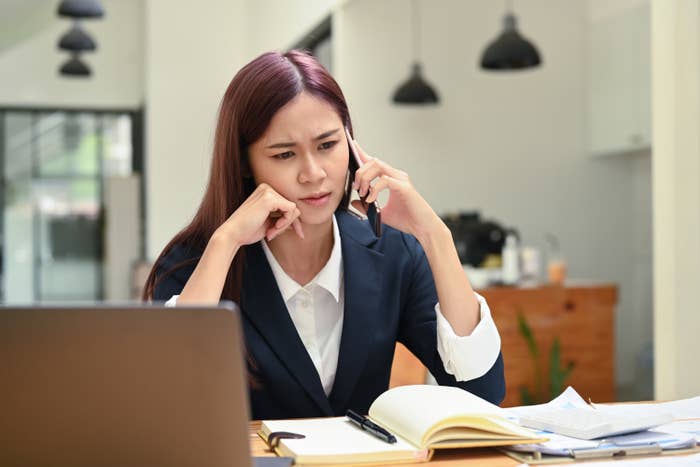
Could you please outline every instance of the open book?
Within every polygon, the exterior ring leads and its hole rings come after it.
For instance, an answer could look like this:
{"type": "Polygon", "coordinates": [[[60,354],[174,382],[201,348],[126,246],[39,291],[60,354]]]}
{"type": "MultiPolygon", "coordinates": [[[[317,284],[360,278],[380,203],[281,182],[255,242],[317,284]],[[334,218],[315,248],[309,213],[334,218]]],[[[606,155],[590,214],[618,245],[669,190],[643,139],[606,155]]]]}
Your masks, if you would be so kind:
{"type": "Polygon", "coordinates": [[[318,464],[423,462],[430,460],[435,449],[448,448],[499,446],[539,442],[547,440],[507,420],[504,410],[476,396],[458,388],[430,385],[398,386],[383,393],[374,401],[369,410],[369,418],[396,436],[398,442],[390,444],[375,437],[359,428],[345,417],[287,420],[263,420],[259,434],[266,442],[270,433],[283,431],[305,435],[304,439],[281,439],[276,448],[277,454],[294,458],[296,464],[318,464]]]}

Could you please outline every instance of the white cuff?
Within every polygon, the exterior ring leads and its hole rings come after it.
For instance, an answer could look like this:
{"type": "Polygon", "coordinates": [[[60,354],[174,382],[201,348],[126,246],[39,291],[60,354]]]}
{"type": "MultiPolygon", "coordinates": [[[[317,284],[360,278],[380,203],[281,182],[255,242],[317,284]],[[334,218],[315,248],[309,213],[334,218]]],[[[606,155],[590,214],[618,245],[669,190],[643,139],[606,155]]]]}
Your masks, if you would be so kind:
{"type": "Polygon", "coordinates": [[[454,375],[457,381],[468,381],[482,376],[493,366],[499,354],[501,341],[486,300],[475,292],[480,308],[480,321],[469,336],[458,336],[441,312],[439,302],[435,307],[437,318],[437,336],[438,352],[442,360],[446,373],[454,375]]]}
{"type": "Polygon", "coordinates": [[[173,295],[169,300],[165,302],[164,306],[169,307],[175,307],[178,299],[179,295],[173,295]]]}

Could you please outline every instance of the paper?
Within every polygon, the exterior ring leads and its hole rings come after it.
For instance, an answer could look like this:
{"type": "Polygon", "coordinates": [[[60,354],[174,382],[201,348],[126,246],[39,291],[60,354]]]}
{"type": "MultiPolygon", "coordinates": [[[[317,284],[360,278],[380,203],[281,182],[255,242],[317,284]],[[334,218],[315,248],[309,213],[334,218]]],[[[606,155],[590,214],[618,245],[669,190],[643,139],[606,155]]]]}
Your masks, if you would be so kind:
{"type": "Polygon", "coordinates": [[[697,443],[700,443],[700,420],[680,420],[660,426],[654,429],[657,431],[672,434],[685,433],[694,436],[697,443]]]}
{"type": "MultiPolygon", "coordinates": [[[[692,455],[678,455],[639,459],[625,460],[599,461],[589,465],[597,467],[700,467],[700,454],[694,454],[692,455]]],[[[558,464],[550,465],[550,467],[572,467],[570,462],[565,464],[558,464]]],[[[523,467],[528,464],[521,464],[517,467],[523,467]]]]}
{"type": "Polygon", "coordinates": [[[693,435],[682,433],[672,434],[655,431],[645,431],[637,433],[607,438],[602,440],[582,440],[546,432],[538,432],[543,436],[550,437],[549,441],[537,444],[521,444],[507,448],[522,452],[538,452],[550,455],[571,456],[573,450],[621,448],[656,445],[665,450],[692,448],[696,443],[693,435]]]}
{"type": "MultiPolygon", "coordinates": [[[[696,441],[700,435],[700,420],[690,420],[690,421],[670,423],[654,429],[631,434],[610,437],[602,440],[583,440],[543,431],[536,432],[538,435],[548,437],[549,441],[537,444],[522,444],[509,447],[508,449],[524,452],[538,452],[550,455],[571,456],[573,450],[597,449],[605,449],[613,447],[622,447],[645,446],[656,444],[666,450],[690,448],[696,445],[696,441]]],[[[593,406],[587,404],[570,385],[560,396],[545,404],[507,408],[510,419],[517,422],[520,416],[532,414],[553,409],[580,408],[602,411],[606,413],[633,416],[644,414],[649,415],[653,410],[657,413],[694,414],[696,404],[700,403],[700,398],[689,399],[660,404],[627,404],[610,406],[597,404],[593,406]]]]}
{"type": "Polygon", "coordinates": [[[360,454],[376,452],[409,451],[417,451],[417,449],[399,436],[396,443],[390,444],[385,442],[358,428],[344,417],[337,417],[333,418],[304,419],[294,420],[270,420],[265,422],[270,431],[290,431],[307,435],[304,439],[289,439],[284,442],[295,452],[299,455],[308,456],[336,455],[340,454],[345,455],[360,454]]]}
{"type": "Polygon", "coordinates": [[[697,397],[686,399],[656,404],[662,409],[669,412],[677,419],[681,419],[700,418],[700,396],[697,397]]]}
{"type": "Polygon", "coordinates": [[[689,399],[684,399],[668,402],[662,402],[650,404],[622,404],[618,405],[592,404],[595,408],[603,412],[631,415],[658,413],[670,413],[677,420],[681,420],[689,418],[700,418],[700,396],[689,399]]]}
{"type": "Polygon", "coordinates": [[[535,405],[513,407],[504,409],[508,415],[509,419],[518,422],[520,417],[526,415],[532,415],[542,412],[546,412],[554,408],[560,409],[573,408],[581,408],[593,410],[591,406],[585,402],[581,396],[570,386],[557,397],[548,403],[535,405]]]}
{"type": "Polygon", "coordinates": [[[581,449],[593,449],[599,446],[599,441],[582,440],[543,431],[538,431],[537,435],[548,437],[550,441],[536,444],[521,444],[507,447],[507,449],[523,452],[539,452],[544,454],[560,456],[570,456],[572,450],[581,449]]]}

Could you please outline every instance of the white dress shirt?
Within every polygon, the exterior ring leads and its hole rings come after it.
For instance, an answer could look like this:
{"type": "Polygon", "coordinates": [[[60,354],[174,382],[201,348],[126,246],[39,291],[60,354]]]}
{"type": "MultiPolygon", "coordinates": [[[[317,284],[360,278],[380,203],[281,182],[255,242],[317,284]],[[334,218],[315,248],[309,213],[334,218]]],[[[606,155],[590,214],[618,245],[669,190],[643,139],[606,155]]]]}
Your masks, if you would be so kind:
{"type": "MultiPolygon", "coordinates": [[[[344,291],[341,242],[337,222],[333,216],[333,230],[334,242],[329,260],[319,273],[306,285],[300,285],[285,273],[263,239],[262,246],[293,323],[318,373],[326,395],[330,395],[336,374],[344,311],[344,291]]],[[[481,376],[487,372],[497,359],[500,349],[500,337],[493,321],[487,304],[484,298],[476,294],[480,307],[480,321],[469,336],[457,336],[448,321],[441,313],[439,303],[435,307],[437,318],[437,349],[447,373],[454,375],[458,381],[467,381],[481,376]]],[[[166,304],[173,307],[176,303],[178,295],[174,295],[166,304]]]]}

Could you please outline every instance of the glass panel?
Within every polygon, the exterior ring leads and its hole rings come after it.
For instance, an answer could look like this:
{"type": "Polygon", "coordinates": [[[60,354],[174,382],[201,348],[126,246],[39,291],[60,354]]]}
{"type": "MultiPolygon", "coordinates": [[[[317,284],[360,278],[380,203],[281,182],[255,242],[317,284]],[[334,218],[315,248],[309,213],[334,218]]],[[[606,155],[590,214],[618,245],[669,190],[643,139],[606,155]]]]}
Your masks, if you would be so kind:
{"type": "Polygon", "coordinates": [[[63,112],[40,113],[34,129],[37,145],[37,150],[40,177],[60,176],[99,175],[99,156],[101,149],[101,142],[97,132],[97,123],[95,114],[89,113],[63,112]]]}
{"type": "Polygon", "coordinates": [[[98,300],[103,297],[104,281],[103,184],[104,177],[124,177],[132,175],[132,114],[105,114],[97,112],[53,111],[28,111],[0,111],[0,148],[2,152],[0,160],[1,177],[4,182],[0,206],[2,213],[0,225],[0,300],[7,303],[30,303],[39,301],[98,300]]]}
{"type": "Polygon", "coordinates": [[[112,176],[130,176],[132,169],[132,120],[130,116],[126,114],[120,115],[104,115],[103,120],[104,162],[104,167],[103,176],[107,177],[112,176]]]}
{"type": "Polygon", "coordinates": [[[101,183],[95,179],[47,179],[34,181],[34,199],[37,206],[35,224],[38,241],[38,265],[39,269],[37,298],[44,301],[75,300],[92,300],[99,299],[101,294],[102,241],[100,207],[100,197],[101,183]]]}
{"type": "Polygon", "coordinates": [[[33,222],[33,207],[30,188],[31,180],[31,117],[29,113],[5,112],[3,119],[0,123],[4,125],[4,143],[3,147],[5,188],[3,193],[2,268],[2,300],[8,303],[30,303],[34,297],[34,282],[33,275],[34,267],[33,222]]]}
{"type": "Polygon", "coordinates": [[[32,134],[31,127],[32,119],[30,114],[25,112],[20,113],[16,112],[6,112],[4,120],[4,134],[5,138],[4,155],[5,163],[4,172],[6,180],[11,181],[15,178],[19,177],[25,180],[31,176],[32,159],[31,158],[31,144],[32,134]]]}

